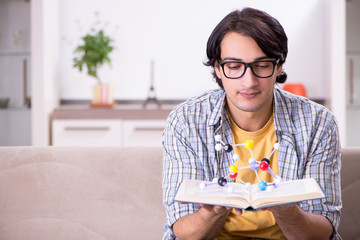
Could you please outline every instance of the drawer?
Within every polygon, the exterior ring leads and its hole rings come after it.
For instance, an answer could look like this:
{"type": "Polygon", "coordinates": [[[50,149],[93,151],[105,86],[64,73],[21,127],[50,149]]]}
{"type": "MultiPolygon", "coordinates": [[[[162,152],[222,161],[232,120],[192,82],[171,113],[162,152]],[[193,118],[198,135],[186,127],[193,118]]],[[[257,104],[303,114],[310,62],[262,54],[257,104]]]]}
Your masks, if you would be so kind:
{"type": "Polygon", "coordinates": [[[123,146],[162,146],[162,135],[166,124],[166,120],[123,120],[123,146]]]}
{"type": "Polygon", "coordinates": [[[57,146],[122,146],[121,128],[122,129],[122,120],[53,120],[52,125],[52,145],[57,146]]]}

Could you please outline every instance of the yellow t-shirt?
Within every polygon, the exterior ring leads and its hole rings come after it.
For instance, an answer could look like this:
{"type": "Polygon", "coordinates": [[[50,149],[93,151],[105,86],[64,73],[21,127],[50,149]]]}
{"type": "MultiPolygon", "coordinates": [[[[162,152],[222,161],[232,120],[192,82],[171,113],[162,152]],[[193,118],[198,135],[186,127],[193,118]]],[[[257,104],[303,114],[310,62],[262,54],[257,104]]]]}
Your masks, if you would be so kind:
{"type": "MultiPolygon", "coordinates": [[[[240,239],[245,239],[249,237],[268,239],[286,239],[276,222],[273,214],[269,211],[256,211],[258,212],[243,211],[242,216],[237,216],[234,210],[231,210],[226,222],[217,239],[221,240],[240,239]]],[[[253,154],[255,161],[260,161],[264,158],[269,158],[270,162],[270,167],[274,174],[278,176],[278,151],[276,151],[269,157],[273,150],[273,146],[277,141],[274,127],[273,116],[271,116],[269,120],[263,128],[254,132],[247,132],[238,127],[232,119],[230,119],[234,145],[236,144],[245,143],[246,140],[250,140],[254,141],[253,154]]],[[[234,148],[234,152],[239,155],[239,160],[237,160],[236,164],[238,168],[248,166],[251,155],[250,151],[243,146],[238,146],[234,148]]],[[[249,182],[252,184],[256,184],[259,182],[254,171],[248,168],[238,170],[238,177],[245,182],[249,182]]],[[[274,180],[270,173],[258,169],[257,172],[260,179],[269,183],[274,180]]],[[[235,182],[240,182],[237,178],[235,182]]]]}

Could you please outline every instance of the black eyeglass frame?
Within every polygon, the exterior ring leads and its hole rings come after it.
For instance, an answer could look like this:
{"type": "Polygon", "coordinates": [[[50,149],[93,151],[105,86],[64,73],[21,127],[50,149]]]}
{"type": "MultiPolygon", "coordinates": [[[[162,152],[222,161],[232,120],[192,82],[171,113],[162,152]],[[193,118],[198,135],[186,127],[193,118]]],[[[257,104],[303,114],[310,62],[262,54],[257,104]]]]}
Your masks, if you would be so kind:
{"type": "Polygon", "coordinates": [[[275,59],[277,60],[259,60],[252,62],[248,63],[240,61],[228,61],[220,62],[220,60],[218,60],[218,62],[222,69],[225,76],[229,79],[236,79],[240,78],[245,74],[248,67],[250,67],[251,70],[254,75],[259,78],[268,78],[274,75],[275,66],[280,62],[280,59],[275,59]],[[273,63],[273,69],[271,75],[265,77],[259,76],[254,72],[253,67],[254,63],[255,64],[259,62],[269,62],[273,63]],[[226,65],[228,63],[241,63],[245,65],[245,67],[243,73],[238,77],[228,77],[225,72],[224,67],[225,63],[226,65]]]}

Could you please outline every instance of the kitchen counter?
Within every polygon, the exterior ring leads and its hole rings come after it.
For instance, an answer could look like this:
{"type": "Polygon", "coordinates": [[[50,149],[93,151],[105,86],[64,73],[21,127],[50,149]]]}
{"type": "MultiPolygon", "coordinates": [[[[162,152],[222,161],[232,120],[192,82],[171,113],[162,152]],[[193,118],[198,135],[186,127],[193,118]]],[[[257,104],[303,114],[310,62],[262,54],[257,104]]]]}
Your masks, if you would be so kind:
{"type": "Polygon", "coordinates": [[[58,146],[152,146],[161,146],[162,134],[166,124],[166,120],[170,112],[175,105],[167,105],[163,104],[159,106],[155,104],[150,104],[145,107],[142,103],[138,104],[134,103],[130,104],[118,104],[111,108],[105,108],[91,107],[86,103],[78,104],[62,105],[54,110],[51,115],[51,145],[58,146]]]}
{"type": "Polygon", "coordinates": [[[173,107],[159,108],[143,108],[142,105],[117,105],[112,108],[92,108],[86,105],[70,105],[68,106],[62,106],[55,109],[51,115],[51,119],[166,119],[173,107]]]}

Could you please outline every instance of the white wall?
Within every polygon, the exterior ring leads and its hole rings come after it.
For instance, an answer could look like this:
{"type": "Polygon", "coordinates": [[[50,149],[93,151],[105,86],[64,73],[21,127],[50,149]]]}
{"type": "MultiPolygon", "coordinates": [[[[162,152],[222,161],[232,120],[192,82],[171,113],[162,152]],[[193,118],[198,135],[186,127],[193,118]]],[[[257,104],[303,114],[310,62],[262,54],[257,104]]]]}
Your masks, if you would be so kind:
{"type": "Polygon", "coordinates": [[[100,72],[102,78],[116,86],[115,99],[146,99],[150,77],[150,61],[155,60],[155,82],[158,99],[182,99],[197,95],[206,90],[218,87],[212,80],[208,69],[202,63],[205,59],[206,42],[215,25],[231,10],[248,6],[262,9],[277,18],[284,27],[289,39],[289,54],[285,69],[289,75],[288,82],[302,82],[307,89],[309,97],[314,98],[326,99],[328,90],[326,71],[326,27],[326,0],[310,0],[298,1],[276,0],[231,0],[219,2],[214,0],[180,1],[156,0],[121,1],[101,0],[62,0],[60,4],[60,33],[61,37],[60,58],[60,99],[91,99],[90,86],[96,82],[84,73],[80,73],[72,67],[73,52],[83,35],[99,19],[101,27],[105,25],[106,32],[114,39],[115,50],[112,54],[112,68],[104,67],[100,72]],[[98,19],[93,14],[99,12],[98,19]]]}

